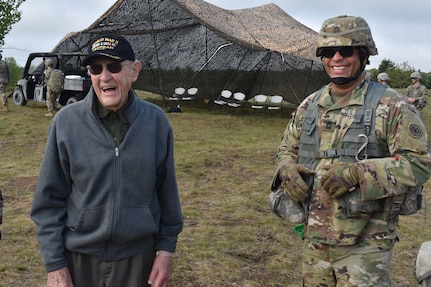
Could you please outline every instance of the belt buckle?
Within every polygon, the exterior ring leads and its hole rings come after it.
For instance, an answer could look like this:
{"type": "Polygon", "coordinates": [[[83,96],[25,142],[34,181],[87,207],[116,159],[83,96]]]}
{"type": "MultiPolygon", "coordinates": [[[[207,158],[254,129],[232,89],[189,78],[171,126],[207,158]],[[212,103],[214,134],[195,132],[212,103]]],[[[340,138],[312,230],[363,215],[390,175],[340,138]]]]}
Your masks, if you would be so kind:
{"type": "Polygon", "coordinates": [[[326,156],[329,158],[333,158],[337,156],[337,150],[335,149],[331,149],[326,151],[326,156]]]}

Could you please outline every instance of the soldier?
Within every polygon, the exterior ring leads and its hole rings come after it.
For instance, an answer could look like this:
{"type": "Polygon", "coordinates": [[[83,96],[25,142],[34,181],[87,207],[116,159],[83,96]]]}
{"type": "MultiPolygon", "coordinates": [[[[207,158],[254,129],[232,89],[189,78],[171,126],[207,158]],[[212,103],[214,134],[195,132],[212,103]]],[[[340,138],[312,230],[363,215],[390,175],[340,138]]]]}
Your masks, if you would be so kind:
{"type": "Polygon", "coordinates": [[[412,84],[407,87],[406,92],[406,93],[409,103],[413,104],[416,108],[420,111],[424,108],[427,102],[427,100],[428,92],[426,87],[420,83],[421,77],[421,73],[419,72],[414,72],[411,74],[411,78],[412,84]]]}
{"type": "Polygon", "coordinates": [[[383,85],[387,87],[390,87],[388,83],[387,82],[389,79],[389,75],[387,73],[383,72],[381,73],[379,73],[377,77],[377,81],[383,85]]]}
{"type": "Polygon", "coordinates": [[[52,59],[46,59],[44,63],[45,65],[45,69],[44,73],[45,77],[45,81],[47,89],[46,98],[46,103],[48,111],[45,115],[47,117],[52,117],[54,108],[59,109],[62,107],[57,100],[60,95],[63,83],[63,75],[61,71],[53,68],[53,63],[52,59]]]}
{"type": "MultiPolygon", "coordinates": [[[[340,16],[325,21],[319,33],[316,55],[321,58],[331,83],[306,98],[292,115],[279,146],[276,162],[276,170],[271,187],[273,194],[282,187],[284,196],[304,208],[302,276],[303,286],[363,286],[385,287],[390,286],[389,268],[394,244],[397,239],[397,228],[399,204],[394,199],[399,199],[426,182],[431,174],[431,158],[429,154],[427,133],[417,110],[406,102],[404,97],[391,89],[365,78],[365,68],[371,55],[378,55],[369,26],[362,17],[340,16]]],[[[283,198],[279,196],[271,197],[276,199],[271,207],[278,205],[283,198]]]]}
{"type": "Polygon", "coordinates": [[[6,87],[9,82],[9,69],[7,63],[3,60],[2,59],[2,51],[0,51],[0,99],[3,106],[2,112],[7,112],[9,111],[8,106],[8,104],[6,92],[6,87]]]}

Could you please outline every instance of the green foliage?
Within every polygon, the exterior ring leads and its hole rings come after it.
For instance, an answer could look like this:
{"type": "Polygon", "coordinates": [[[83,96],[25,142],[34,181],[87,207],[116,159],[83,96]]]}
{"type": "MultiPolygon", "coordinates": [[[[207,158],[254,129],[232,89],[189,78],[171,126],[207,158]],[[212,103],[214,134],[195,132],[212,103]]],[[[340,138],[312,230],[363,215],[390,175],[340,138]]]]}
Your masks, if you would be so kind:
{"type": "Polygon", "coordinates": [[[422,76],[421,83],[427,87],[429,90],[431,87],[431,72],[429,73],[425,73],[421,72],[422,76]]]}
{"type": "MultiPolygon", "coordinates": [[[[388,59],[383,59],[377,69],[372,69],[368,70],[374,80],[376,80],[378,73],[385,72],[389,75],[390,79],[387,83],[393,88],[402,89],[406,89],[411,83],[410,77],[411,73],[417,70],[407,62],[404,62],[400,64],[397,64],[392,61],[388,59]]],[[[420,71],[422,75],[421,83],[425,85],[427,88],[431,88],[431,72],[427,73],[420,71]]],[[[403,94],[406,90],[402,90],[403,94]]]]}
{"type": "Polygon", "coordinates": [[[396,68],[395,63],[388,59],[384,59],[380,64],[378,69],[379,71],[383,71],[392,70],[396,68]]]}
{"type": "Polygon", "coordinates": [[[4,0],[0,1],[0,45],[3,45],[5,36],[11,29],[11,26],[16,23],[21,19],[21,16],[22,12],[18,10],[19,6],[26,0],[4,0]]]}

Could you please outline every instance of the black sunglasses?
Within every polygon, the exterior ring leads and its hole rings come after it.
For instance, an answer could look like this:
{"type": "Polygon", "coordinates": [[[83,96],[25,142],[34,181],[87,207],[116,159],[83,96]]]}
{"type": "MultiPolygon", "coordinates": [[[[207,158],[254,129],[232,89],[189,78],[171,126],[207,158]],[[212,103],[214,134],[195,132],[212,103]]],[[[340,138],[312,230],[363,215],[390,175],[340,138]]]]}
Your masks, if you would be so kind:
{"type": "MultiPolygon", "coordinates": [[[[111,73],[117,73],[121,72],[122,68],[122,63],[120,62],[113,62],[106,64],[106,66],[107,70],[111,73]]],[[[98,75],[102,73],[104,65],[100,64],[91,64],[87,66],[87,67],[90,73],[94,75],[98,75]]]]}
{"type": "Polygon", "coordinates": [[[321,48],[319,52],[320,52],[320,56],[327,58],[332,58],[335,54],[337,51],[343,57],[351,57],[354,53],[354,47],[348,46],[344,47],[335,47],[321,48]]]}

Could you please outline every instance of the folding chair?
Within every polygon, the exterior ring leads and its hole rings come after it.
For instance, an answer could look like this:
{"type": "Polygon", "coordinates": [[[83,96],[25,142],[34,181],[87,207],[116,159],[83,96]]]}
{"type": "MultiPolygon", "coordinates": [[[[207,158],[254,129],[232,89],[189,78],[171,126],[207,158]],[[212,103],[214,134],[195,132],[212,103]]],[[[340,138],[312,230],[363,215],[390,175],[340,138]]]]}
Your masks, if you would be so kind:
{"type": "Polygon", "coordinates": [[[193,88],[189,88],[187,91],[187,95],[186,95],[182,97],[182,101],[186,101],[190,102],[190,106],[191,106],[193,101],[196,100],[196,95],[198,91],[198,88],[194,87],[193,88]]]}
{"type": "MultiPolygon", "coordinates": [[[[221,110],[223,111],[227,105],[230,100],[231,96],[232,96],[232,92],[229,90],[222,90],[219,96],[216,100],[213,101],[214,104],[217,105],[221,106],[221,110]]],[[[213,108],[215,107],[214,105],[213,108]]]]}
{"type": "Polygon", "coordinates": [[[259,94],[261,95],[258,95],[254,96],[254,100],[252,105],[251,107],[251,111],[250,116],[252,116],[253,112],[253,110],[258,109],[262,110],[264,117],[266,114],[266,107],[268,99],[269,98],[265,95],[259,94]]]}
{"type": "Polygon", "coordinates": [[[281,118],[282,114],[282,109],[283,97],[278,95],[274,95],[276,96],[271,96],[269,99],[269,104],[268,102],[267,109],[268,115],[270,115],[270,111],[273,110],[277,110],[279,111],[279,115],[281,118]]]}
{"type": "Polygon", "coordinates": [[[230,107],[236,109],[236,114],[238,113],[239,109],[242,105],[246,97],[244,93],[240,92],[235,92],[233,95],[233,99],[232,101],[227,103],[228,107],[230,107]]]}

